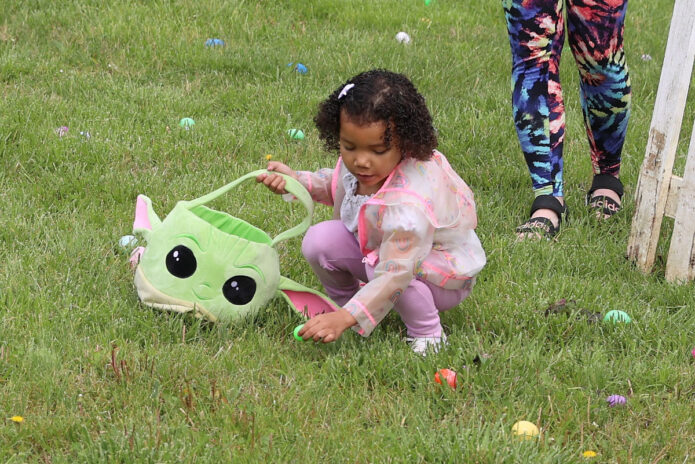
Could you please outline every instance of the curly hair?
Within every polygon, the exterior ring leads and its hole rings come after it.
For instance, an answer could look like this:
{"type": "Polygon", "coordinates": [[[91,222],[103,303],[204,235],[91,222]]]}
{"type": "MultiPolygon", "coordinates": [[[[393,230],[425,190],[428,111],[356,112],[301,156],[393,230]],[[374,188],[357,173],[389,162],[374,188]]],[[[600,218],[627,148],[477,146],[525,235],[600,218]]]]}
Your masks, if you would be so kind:
{"type": "Polygon", "coordinates": [[[437,147],[437,136],[424,98],[406,76],[382,69],[375,69],[358,74],[336,89],[327,99],[320,103],[318,112],[314,119],[320,137],[329,151],[339,151],[340,127],[340,116],[342,111],[354,124],[362,125],[383,121],[387,124],[383,141],[389,148],[394,139],[404,156],[426,161],[432,156],[432,151],[437,147]],[[339,98],[342,88],[348,84],[355,84],[346,94],[339,98]]]}

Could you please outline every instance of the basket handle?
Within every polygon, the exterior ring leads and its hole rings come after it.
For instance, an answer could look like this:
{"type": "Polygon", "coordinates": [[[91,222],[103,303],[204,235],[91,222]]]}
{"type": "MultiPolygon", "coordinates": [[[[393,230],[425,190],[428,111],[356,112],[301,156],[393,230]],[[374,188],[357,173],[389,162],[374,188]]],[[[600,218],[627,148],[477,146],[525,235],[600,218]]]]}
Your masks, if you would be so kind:
{"type": "MultiPolygon", "coordinates": [[[[304,234],[311,224],[314,206],[314,203],[309,193],[303,185],[293,178],[284,174],[274,172],[272,173],[280,175],[285,179],[286,183],[285,190],[295,196],[302,204],[305,208],[307,213],[305,217],[301,223],[293,227],[278,234],[272,241],[271,246],[275,246],[278,242],[292,238],[304,234]]],[[[251,172],[221,187],[216,190],[194,200],[181,202],[188,209],[207,203],[221,196],[246,180],[253,179],[261,174],[270,172],[263,169],[251,172]]]]}

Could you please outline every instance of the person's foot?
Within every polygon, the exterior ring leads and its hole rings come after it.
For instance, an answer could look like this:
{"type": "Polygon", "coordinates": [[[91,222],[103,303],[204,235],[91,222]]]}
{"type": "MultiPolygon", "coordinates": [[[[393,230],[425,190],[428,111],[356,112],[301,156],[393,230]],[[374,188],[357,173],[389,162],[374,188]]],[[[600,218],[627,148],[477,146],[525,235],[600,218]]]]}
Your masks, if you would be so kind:
{"type": "Polygon", "coordinates": [[[437,353],[440,348],[447,345],[447,337],[443,332],[440,337],[418,337],[406,338],[406,342],[410,343],[411,349],[417,354],[424,356],[426,356],[428,352],[437,353]]]}
{"type": "Polygon", "coordinates": [[[566,213],[566,209],[563,197],[555,197],[548,195],[541,195],[534,200],[531,210],[531,215],[530,219],[516,229],[517,236],[519,240],[531,239],[552,238],[556,235],[560,228],[562,220],[562,215],[566,213]]]}
{"type": "Polygon", "coordinates": [[[594,191],[591,196],[589,205],[595,212],[597,219],[606,219],[612,216],[622,208],[620,196],[613,190],[605,188],[601,188],[594,191]]]}
{"type": "Polygon", "coordinates": [[[609,218],[622,209],[621,199],[624,192],[622,182],[615,176],[608,174],[598,174],[593,177],[592,185],[588,192],[586,201],[591,211],[595,212],[596,218],[600,220],[609,218]]]}

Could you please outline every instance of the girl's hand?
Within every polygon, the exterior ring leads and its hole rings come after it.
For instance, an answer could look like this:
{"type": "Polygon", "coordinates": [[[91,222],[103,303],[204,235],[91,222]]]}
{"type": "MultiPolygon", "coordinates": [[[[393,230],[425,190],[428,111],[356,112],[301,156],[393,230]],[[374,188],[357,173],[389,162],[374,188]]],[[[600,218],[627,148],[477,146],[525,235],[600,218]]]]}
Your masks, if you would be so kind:
{"type": "MultiPolygon", "coordinates": [[[[276,194],[284,194],[288,193],[285,189],[286,182],[283,177],[270,172],[261,174],[256,177],[256,181],[263,184],[276,194]]],[[[272,161],[268,163],[267,171],[273,171],[287,175],[297,180],[297,176],[293,170],[288,166],[280,162],[272,161]]]]}
{"type": "Polygon", "coordinates": [[[337,340],[345,330],[357,323],[357,321],[346,309],[341,309],[335,312],[318,315],[308,320],[297,334],[305,340],[313,339],[316,342],[321,341],[324,343],[329,343],[337,340]]]}

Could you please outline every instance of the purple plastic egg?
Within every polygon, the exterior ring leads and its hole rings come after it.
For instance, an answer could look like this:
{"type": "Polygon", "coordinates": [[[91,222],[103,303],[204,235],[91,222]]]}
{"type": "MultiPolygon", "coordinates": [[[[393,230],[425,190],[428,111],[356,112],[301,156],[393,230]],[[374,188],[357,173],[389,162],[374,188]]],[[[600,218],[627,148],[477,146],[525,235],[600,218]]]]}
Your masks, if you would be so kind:
{"type": "Polygon", "coordinates": [[[626,400],[627,401],[625,397],[620,395],[610,395],[606,400],[609,406],[609,407],[613,407],[626,404],[626,400]]]}

